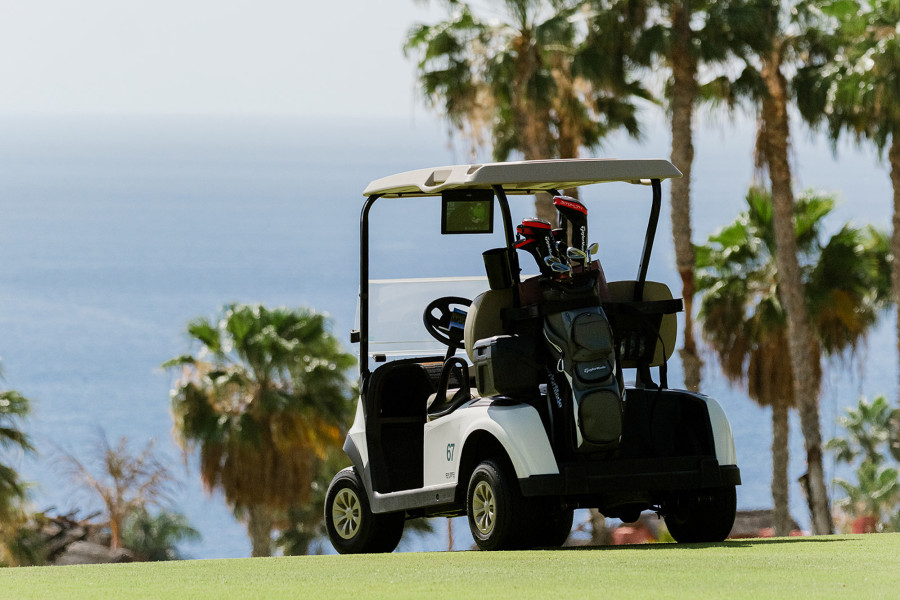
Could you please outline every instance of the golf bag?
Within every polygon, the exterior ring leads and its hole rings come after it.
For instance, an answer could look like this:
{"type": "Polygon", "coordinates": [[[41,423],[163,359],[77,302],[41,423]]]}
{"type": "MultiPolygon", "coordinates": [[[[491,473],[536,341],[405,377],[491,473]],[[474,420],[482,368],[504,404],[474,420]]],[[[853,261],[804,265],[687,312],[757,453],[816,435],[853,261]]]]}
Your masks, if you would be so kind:
{"type": "Polygon", "coordinates": [[[581,285],[551,283],[544,291],[543,332],[551,360],[549,365],[548,398],[557,416],[555,429],[561,433],[574,430],[572,445],[576,451],[603,451],[617,448],[622,435],[623,413],[622,395],[617,373],[613,334],[607,317],[599,302],[593,278],[587,278],[581,285]]]}

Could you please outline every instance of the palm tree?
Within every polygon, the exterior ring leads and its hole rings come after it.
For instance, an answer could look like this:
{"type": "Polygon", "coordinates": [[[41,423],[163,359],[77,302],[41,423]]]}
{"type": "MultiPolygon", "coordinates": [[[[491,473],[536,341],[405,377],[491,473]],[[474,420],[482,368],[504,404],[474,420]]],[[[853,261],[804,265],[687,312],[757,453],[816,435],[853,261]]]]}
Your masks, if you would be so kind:
{"type": "MultiPolygon", "coordinates": [[[[900,7],[895,3],[870,0],[848,0],[811,3],[829,17],[829,41],[833,52],[829,60],[816,63],[798,73],[798,104],[802,115],[814,125],[825,123],[830,136],[836,143],[842,132],[849,132],[859,142],[865,140],[873,143],[881,153],[887,147],[893,193],[893,231],[890,248],[894,257],[900,256],[900,93],[900,68],[900,31],[896,28],[900,18],[900,7]]],[[[892,294],[897,307],[898,338],[897,343],[900,353],[900,269],[894,269],[892,276],[892,294]]]]}
{"type": "MultiPolygon", "coordinates": [[[[5,390],[0,392],[0,447],[7,451],[15,451],[32,455],[35,451],[28,437],[21,429],[22,423],[30,412],[30,401],[16,390],[5,390]]],[[[0,524],[15,518],[19,511],[19,506],[26,496],[27,486],[20,478],[18,473],[11,467],[6,464],[7,460],[6,457],[0,465],[0,524]]],[[[2,380],[2,369],[0,369],[0,380],[2,380]]]]}
{"type": "MultiPolygon", "coordinates": [[[[41,553],[37,539],[30,527],[30,516],[24,508],[28,487],[27,483],[22,481],[17,471],[8,464],[10,454],[34,454],[35,450],[27,434],[22,431],[22,424],[30,412],[30,401],[20,393],[14,390],[0,390],[0,447],[5,451],[0,466],[0,565],[11,566],[41,564],[41,553]]],[[[0,368],[0,382],[4,378],[0,368]]]]}
{"type": "Polygon", "coordinates": [[[168,469],[156,456],[153,441],[148,442],[140,453],[135,455],[130,452],[127,438],[121,437],[115,447],[110,444],[105,434],[100,431],[96,449],[92,454],[93,464],[87,464],[68,452],[63,452],[63,466],[73,481],[101,500],[110,528],[110,549],[116,550],[122,547],[126,520],[136,511],[145,510],[148,505],[161,504],[169,500],[174,480],[168,469]]]}
{"type": "Polygon", "coordinates": [[[328,539],[323,517],[325,510],[326,493],[334,473],[350,465],[345,453],[338,449],[331,449],[320,463],[311,486],[312,493],[307,503],[301,506],[291,507],[286,516],[287,526],[282,528],[275,544],[286,555],[294,556],[320,552],[318,541],[328,539]]]}
{"type": "Polygon", "coordinates": [[[819,416],[817,366],[818,358],[811,351],[815,343],[815,333],[807,307],[793,219],[794,200],[791,170],[788,154],[790,131],[788,109],[791,99],[791,89],[786,74],[805,61],[815,61],[822,49],[820,24],[814,12],[803,10],[804,6],[798,3],[782,3],[771,0],[760,0],[756,6],[762,19],[762,31],[767,34],[766,44],[754,46],[755,56],[747,61],[747,71],[755,71],[760,86],[758,102],[760,128],[757,137],[757,164],[761,171],[767,171],[774,210],[775,257],[778,272],[780,300],[784,308],[788,325],[788,349],[794,377],[793,385],[807,457],[809,502],[812,516],[812,529],[815,534],[830,534],[833,529],[823,466],[821,428],[819,416]]]}
{"type": "Polygon", "coordinates": [[[857,407],[845,409],[845,414],[838,419],[838,423],[846,433],[846,437],[836,437],[828,442],[827,448],[835,453],[835,461],[846,464],[853,464],[858,458],[879,465],[884,462],[886,456],[881,447],[889,442],[891,425],[890,420],[892,411],[884,396],[879,396],[869,403],[864,397],[859,399],[857,407]]]}
{"type": "MultiPolygon", "coordinates": [[[[416,55],[419,84],[425,101],[445,116],[453,128],[469,140],[472,152],[491,144],[495,160],[504,160],[513,152],[520,152],[526,160],[577,156],[582,147],[595,147],[608,132],[621,128],[636,136],[640,133],[633,98],[650,98],[643,88],[622,66],[624,55],[597,52],[595,46],[583,45],[581,19],[583,2],[575,0],[508,0],[489,3],[492,13],[481,19],[468,2],[448,1],[449,19],[433,25],[416,25],[408,34],[404,51],[416,55]]],[[[549,197],[536,200],[537,216],[553,223],[557,218],[549,197]]],[[[606,11],[621,2],[607,1],[601,3],[606,11]]]]}
{"type": "Polygon", "coordinates": [[[143,507],[132,512],[125,521],[122,535],[124,546],[133,552],[137,559],[145,561],[160,561],[179,560],[183,559],[177,548],[178,543],[184,541],[196,541],[200,539],[200,533],[188,524],[186,517],[178,513],[163,511],[154,515],[149,513],[147,508],[143,507]]]}
{"type": "Polygon", "coordinates": [[[848,515],[855,518],[871,519],[876,531],[892,531],[898,521],[897,510],[900,499],[900,478],[897,467],[883,464],[890,453],[889,449],[892,411],[884,396],[879,396],[871,402],[861,397],[856,408],[848,408],[838,422],[847,434],[829,441],[826,447],[835,453],[836,462],[855,465],[856,482],[835,478],[835,482],[847,495],[836,503],[848,515]]]}
{"type": "Polygon", "coordinates": [[[836,504],[843,512],[854,519],[869,520],[872,528],[867,531],[888,532],[893,531],[898,517],[898,499],[900,499],[900,478],[896,467],[880,465],[870,462],[864,461],[855,469],[856,483],[840,478],[835,478],[834,482],[847,496],[838,500],[836,504]]]}
{"type": "MultiPolygon", "coordinates": [[[[793,370],[789,351],[787,314],[780,297],[772,200],[770,193],[752,187],[747,196],[748,209],[733,222],[711,236],[706,245],[697,247],[698,289],[703,293],[699,315],[704,338],[716,352],[724,374],[730,381],[747,385],[750,397],[761,405],[772,408],[773,454],[772,488],[776,535],[787,535],[790,530],[788,483],[788,411],[796,405],[793,370]]],[[[859,229],[847,226],[822,243],[823,222],[835,205],[831,198],[807,193],[801,196],[794,207],[795,239],[803,260],[802,278],[805,285],[805,299],[817,337],[808,351],[814,359],[812,376],[817,393],[821,382],[820,354],[835,355],[856,347],[875,323],[887,294],[888,265],[883,251],[887,243],[885,236],[870,228],[859,229]]]]}
{"type": "Polygon", "coordinates": [[[742,81],[731,81],[723,69],[733,57],[743,55],[749,46],[760,43],[759,12],[749,9],[745,0],[714,1],[704,0],[658,0],[626,3],[633,15],[630,19],[644,20],[637,25],[640,32],[632,48],[625,50],[647,68],[668,70],[670,77],[665,88],[670,114],[671,162],[682,171],[683,177],[671,180],[671,223],[677,269],[682,280],[682,296],[685,304],[682,361],[686,389],[699,392],[702,362],[698,354],[693,329],[693,299],[695,291],[694,248],[692,243],[691,202],[690,194],[694,154],[693,127],[695,106],[702,100],[734,104],[735,94],[743,92],[742,81]],[[708,74],[704,79],[699,76],[701,70],[708,74]]]}
{"type": "Polygon", "coordinates": [[[8,519],[0,523],[0,567],[27,566],[41,566],[46,564],[48,551],[46,536],[42,534],[45,518],[43,513],[35,513],[20,508],[8,519]]]}
{"type": "Polygon", "coordinates": [[[199,449],[200,475],[207,490],[221,489],[229,506],[246,518],[254,557],[271,555],[273,529],[290,508],[304,505],[310,497],[318,463],[342,443],[342,428],[350,411],[351,386],[344,374],[355,362],[354,357],[343,352],[337,339],[330,334],[325,316],[307,309],[267,308],[260,305],[230,304],[218,320],[199,318],[189,323],[188,334],[201,346],[196,355],[185,355],[166,362],[165,367],[182,369],[172,392],[172,408],[176,436],[186,453],[199,449]]]}

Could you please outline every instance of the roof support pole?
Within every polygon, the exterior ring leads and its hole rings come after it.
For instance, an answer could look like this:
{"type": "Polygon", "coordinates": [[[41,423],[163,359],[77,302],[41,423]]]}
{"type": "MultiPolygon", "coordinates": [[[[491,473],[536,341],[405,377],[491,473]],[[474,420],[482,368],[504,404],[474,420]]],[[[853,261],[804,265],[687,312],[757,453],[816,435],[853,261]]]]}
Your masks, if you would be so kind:
{"type": "Polygon", "coordinates": [[[360,260],[359,309],[360,329],[359,346],[360,390],[364,389],[366,381],[369,375],[368,362],[369,316],[369,211],[376,200],[381,197],[380,193],[368,197],[361,211],[360,226],[360,260]]]}
{"type": "Polygon", "coordinates": [[[513,281],[513,286],[514,302],[517,307],[519,304],[519,294],[518,285],[520,282],[520,269],[518,261],[518,256],[515,247],[515,229],[513,225],[507,196],[502,185],[493,185],[492,188],[495,192],[502,216],[504,232],[509,260],[511,280],[513,281]]]}
{"type": "Polygon", "coordinates": [[[644,244],[639,266],[637,281],[634,290],[633,301],[642,301],[644,289],[654,240],[656,233],[661,207],[661,183],[660,179],[652,179],[651,182],[653,195],[650,215],[646,232],[644,244]]]}

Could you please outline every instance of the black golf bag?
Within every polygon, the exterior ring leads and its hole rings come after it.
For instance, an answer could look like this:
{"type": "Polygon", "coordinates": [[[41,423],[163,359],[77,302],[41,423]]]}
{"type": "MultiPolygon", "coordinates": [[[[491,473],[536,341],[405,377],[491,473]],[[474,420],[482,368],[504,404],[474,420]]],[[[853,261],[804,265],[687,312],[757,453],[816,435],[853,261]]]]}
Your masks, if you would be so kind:
{"type": "Polygon", "coordinates": [[[603,451],[617,448],[622,435],[623,413],[622,393],[617,371],[614,342],[611,328],[596,291],[595,278],[586,273],[584,277],[564,282],[550,281],[543,291],[543,332],[550,358],[547,396],[554,414],[554,429],[558,440],[560,435],[571,440],[570,446],[580,452],[603,451]]]}

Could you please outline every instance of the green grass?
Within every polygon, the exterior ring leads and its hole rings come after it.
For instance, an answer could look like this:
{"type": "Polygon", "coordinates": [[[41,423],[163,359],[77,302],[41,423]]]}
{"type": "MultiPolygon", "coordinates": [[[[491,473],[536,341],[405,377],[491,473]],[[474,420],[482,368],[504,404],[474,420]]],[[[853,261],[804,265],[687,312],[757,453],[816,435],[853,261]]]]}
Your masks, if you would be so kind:
{"type": "Polygon", "coordinates": [[[900,598],[900,534],[875,535],[739,540],[710,545],[653,544],[638,546],[495,553],[473,552],[399,554],[367,556],[328,556],[57,567],[10,568],[0,571],[0,598],[180,598],[351,598],[355,600],[374,598],[486,599],[645,598],[800,598],[806,600],[829,598],[900,598]]]}

